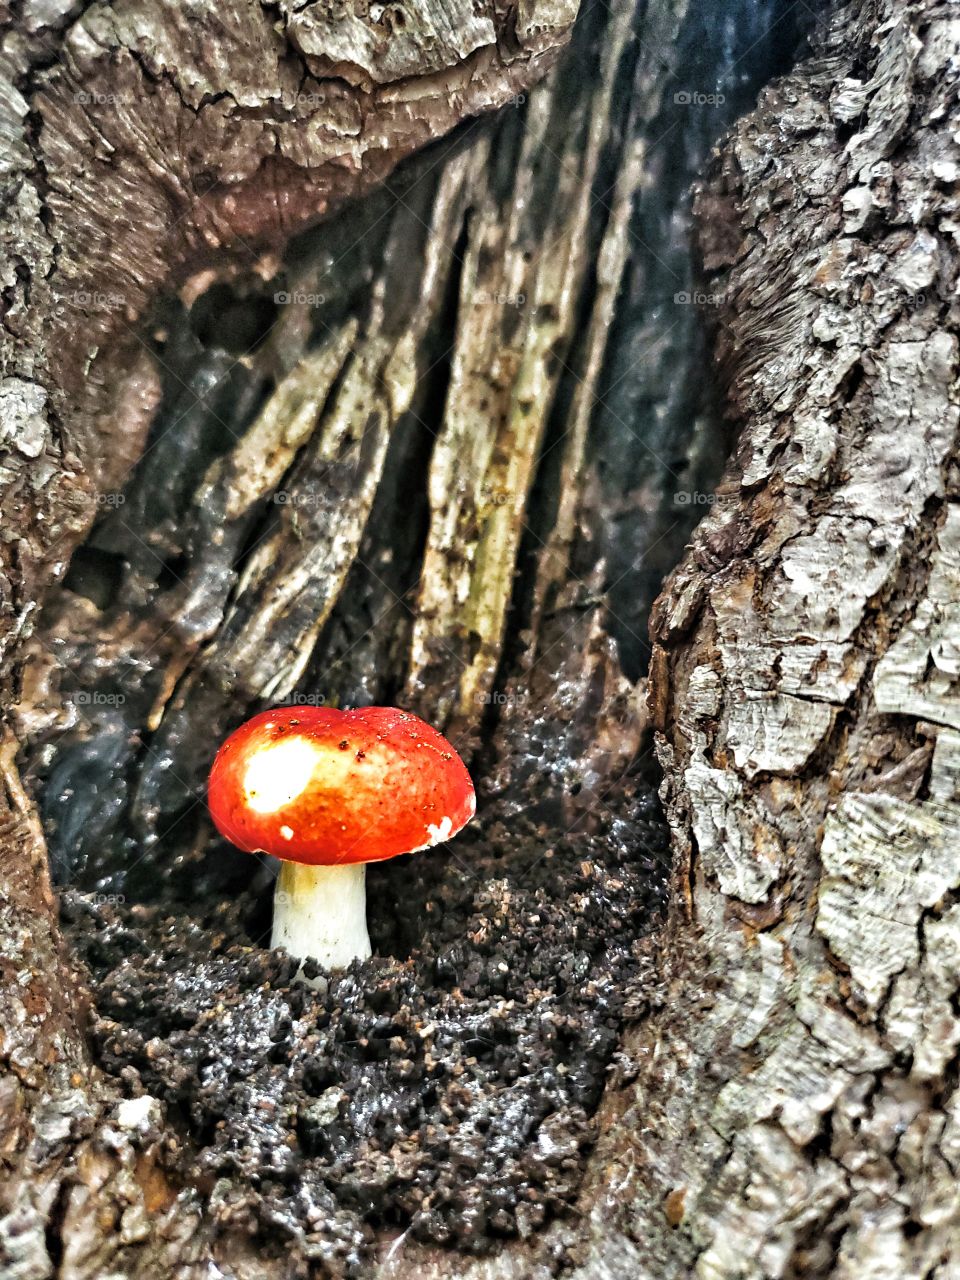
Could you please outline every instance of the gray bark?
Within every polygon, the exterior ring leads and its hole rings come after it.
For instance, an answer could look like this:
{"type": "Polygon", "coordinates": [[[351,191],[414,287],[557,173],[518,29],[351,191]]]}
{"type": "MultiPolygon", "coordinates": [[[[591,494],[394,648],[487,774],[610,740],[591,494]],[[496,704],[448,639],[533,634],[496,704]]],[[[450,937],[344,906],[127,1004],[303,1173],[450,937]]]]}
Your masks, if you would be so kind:
{"type": "Polygon", "coordinates": [[[738,126],[700,199],[699,217],[711,292],[721,295],[717,356],[732,410],[744,427],[716,504],[658,602],[652,683],[684,904],[674,915],[679,994],[633,1041],[640,1070],[626,1124],[636,1130],[621,1191],[646,1247],[640,1274],[709,1276],[953,1276],[960,1260],[956,1115],[957,795],[955,789],[957,310],[956,19],[938,4],[842,9],[830,25],[818,57],[762,96],[758,110],[738,126]]]}
{"type": "MultiPolygon", "coordinates": [[[[955,997],[960,981],[956,678],[957,146],[954,136],[960,30],[945,5],[889,2],[835,14],[812,59],[769,89],[724,145],[698,200],[700,235],[717,324],[715,357],[738,444],[713,506],[657,603],[649,694],[677,860],[670,913],[656,944],[661,979],[644,994],[597,1116],[598,1135],[574,1218],[479,1261],[420,1246],[407,1236],[383,1241],[381,1277],[633,1277],[951,1277],[958,1269],[955,997]]],[[[403,35],[377,45],[310,10],[289,14],[283,40],[260,10],[221,20],[219,57],[167,8],[66,13],[61,64],[29,74],[49,33],[12,39],[12,134],[23,142],[6,198],[16,217],[3,430],[11,438],[7,616],[10,684],[25,653],[43,673],[43,637],[28,637],[30,618],[93,515],[77,494],[112,490],[139,454],[158,388],[146,357],[120,382],[132,350],[123,333],[170,272],[196,272],[245,239],[272,241],[375,181],[400,157],[469,112],[505,100],[538,73],[573,14],[519,14],[515,63],[471,10],[420,50],[403,35]],[[78,177],[71,157],[95,144],[74,96],[91,76],[101,95],[141,94],[139,109],[96,122],[97,165],[78,177]],[[306,72],[333,86],[312,131],[262,119],[258,108],[296,94],[306,72]],[[98,312],[85,298],[122,293],[130,317],[98,312]],[[200,205],[189,193],[205,174],[231,190],[200,205]],[[145,85],[151,85],[150,135],[142,134],[145,85]]],[[[361,410],[377,409],[379,425],[345,487],[342,529],[307,557],[289,526],[251,560],[229,619],[192,613],[167,655],[186,675],[167,723],[220,712],[188,694],[232,672],[229,694],[250,702],[293,690],[358,556],[391,431],[413,399],[410,369],[440,308],[448,244],[474,205],[460,289],[483,292],[485,305],[463,311],[451,376],[456,394],[430,462],[431,508],[417,615],[404,633],[406,698],[474,741],[503,656],[524,511],[557,388],[556,361],[582,326],[589,180],[609,139],[612,82],[629,38],[629,15],[612,15],[604,73],[576,96],[578,118],[553,205],[534,227],[503,221],[484,145],[453,155],[433,195],[416,318],[391,316],[389,286],[404,275],[395,250],[378,269],[380,293],[360,339],[347,322],[317,350],[285,319],[277,390],[249,431],[204,477],[207,510],[226,528],[278,482],[306,440],[319,464],[338,456],[361,410]],[[302,618],[269,588],[312,593],[302,618]],[[532,237],[558,246],[545,261],[524,259],[532,237]],[[491,361],[506,350],[510,370],[491,381],[491,361]],[[516,325],[516,295],[538,299],[516,325]]],[[[6,798],[0,870],[10,912],[4,923],[4,1246],[14,1276],[205,1275],[211,1263],[235,1277],[291,1274],[291,1258],[253,1252],[246,1232],[214,1213],[201,1188],[170,1186],[159,1159],[169,1136],[159,1107],[132,1110],[87,1060],[82,1005],[55,927],[42,828],[17,775],[13,734],[3,755],[6,798]]],[[[623,676],[602,609],[589,607],[571,566],[597,496],[585,448],[609,324],[627,256],[627,216],[644,157],[622,153],[577,365],[584,379],[564,422],[562,498],[535,561],[530,619],[530,681],[562,681],[570,692],[569,751],[603,785],[636,749],[646,722],[637,687],[623,676]],[[536,673],[535,659],[557,645],[553,666],[536,673]]],[[[525,209],[537,136],[547,136],[555,81],[541,94],[507,204],[525,209]]],[[[17,730],[26,741],[57,708],[56,692],[38,676],[19,704],[17,730]]],[[[499,721],[493,758],[506,775],[531,718],[512,705],[499,721]]],[[[632,112],[652,119],[662,92],[656,65],[639,57],[632,112]]],[[[63,635],[94,635],[98,623],[76,604],[59,619],[63,635]]],[[[148,613],[142,643],[163,637],[168,620],[148,613]]],[[[115,661],[120,637],[110,630],[94,660],[115,661]]],[[[669,42],[680,7],[659,19],[669,42]]]]}

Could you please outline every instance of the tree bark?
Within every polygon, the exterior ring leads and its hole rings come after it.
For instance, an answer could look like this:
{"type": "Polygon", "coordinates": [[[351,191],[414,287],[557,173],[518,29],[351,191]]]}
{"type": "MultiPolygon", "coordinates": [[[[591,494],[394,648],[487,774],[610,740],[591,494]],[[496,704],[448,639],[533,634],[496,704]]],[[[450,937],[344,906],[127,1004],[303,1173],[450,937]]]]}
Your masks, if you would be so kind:
{"type": "MultiPolygon", "coordinates": [[[[601,1137],[584,1190],[576,1277],[948,1277],[960,1258],[957,1182],[957,832],[955,672],[957,347],[957,145],[952,133],[958,24],[941,5],[882,5],[838,9],[811,60],[767,91],[720,151],[697,205],[708,298],[716,307],[716,360],[739,442],[711,509],[655,606],[650,694],[678,858],[669,922],[660,941],[668,963],[659,1005],[625,1040],[628,1086],[608,1090],[601,1137]]],[[[476,1276],[528,1274],[520,1263],[505,1262],[476,1276]]],[[[450,1274],[413,1263],[390,1276],[450,1274]]]]}
{"type": "MultiPolygon", "coordinates": [[[[137,329],[156,294],[204,271],[273,274],[272,247],[384,178],[399,160],[464,120],[518,95],[550,66],[568,36],[576,8],[535,2],[507,11],[419,7],[332,16],[319,5],[200,4],[71,4],[29,5],[3,14],[4,217],[3,380],[0,386],[4,536],[0,550],[0,676],[5,710],[15,707],[20,738],[30,717],[61,701],[29,688],[41,658],[30,646],[40,608],[83,535],[140,455],[161,390],[158,369],[137,329]]],[[[79,988],[59,934],[41,826],[17,772],[18,740],[7,727],[3,747],[2,883],[4,896],[2,998],[4,1191],[1,1257],[7,1274],[19,1276],[205,1273],[214,1232],[193,1192],[177,1197],[156,1162],[164,1141],[159,1109],[124,1118],[117,1085],[93,1068],[84,1038],[88,996],[79,988]]],[[[249,1239],[226,1231],[216,1248],[223,1265],[252,1266],[249,1239]]],[[[379,386],[392,353],[373,335],[366,378],[379,386]]],[[[241,452],[232,497],[243,508],[245,480],[264,460],[241,452]]],[[[410,391],[400,367],[385,383],[401,401],[410,391]]],[[[282,1258],[256,1262],[256,1275],[283,1274],[282,1258]]],[[[185,647],[197,647],[204,632],[202,619],[185,647]]]]}
{"type": "Polygon", "coordinates": [[[958,829],[954,671],[957,381],[957,145],[952,130],[958,24],[934,4],[842,8],[830,23],[815,58],[762,96],[757,111],[738,125],[699,200],[699,220],[710,291],[720,297],[716,354],[731,411],[743,429],[714,507],[656,605],[651,682],[669,812],[680,859],[672,934],[675,971],[669,1004],[632,1040],[639,1074],[628,1110],[610,1138],[619,1171],[604,1188],[626,1206],[630,1237],[640,1243],[638,1274],[710,1277],[951,1275],[958,1265],[956,1044],[958,829]]]}
{"type": "MultiPolygon", "coordinates": [[[[549,60],[573,13],[521,11],[509,36],[465,12],[447,26],[424,9],[429,53],[402,33],[377,44],[306,12],[235,11],[198,37],[164,6],[65,14],[60,65],[27,73],[47,35],[17,37],[21,174],[9,181],[19,256],[7,276],[13,365],[4,389],[4,433],[11,438],[7,616],[10,685],[25,676],[13,723],[27,755],[148,722],[155,763],[126,745],[135,795],[120,786],[122,857],[96,837],[60,843],[64,878],[112,885],[134,848],[161,887],[205,831],[159,839],[203,777],[205,746],[242,708],[295,695],[321,663],[338,695],[402,696],[472,748],[491,807],[542,803],[546,838],[586,820],[644,740],[643,683],[625,675],[612,633],[628,651],[630,626],[610,614],[613,500],[591,447],[631,254],[630,208],[644,172],[643,128],[663,111],[662,49],[674,46],[686,8],[678,2],[635,19],[649,43],[636,48],[629,11],[587,18],[595,73],[572,84],[558,73],[530,100],[528,118],[453,146],[430,183],[399,188],[380,254],[355,268],[370,293],[360,311],[348,267],[333,277],[346,299],[319,336],[307,302],[287,309],[254,363],[240,438],[206,459],[187,429],[144,455],[125,515],[150,546],[139,559],[131,532],[104,520],[91,547],[125,554],[123,581],[103,609],[52,582],[98,508],[140,455],[159,387],[147,356],[120,382],[134,344],[123,334],[170,272],[193,273],[182,296],[196,299],[215,255],[256,239],[255,272],[273,275],[259,248],[376,181],[400,157],[469,113],[516,95],[549,60]],[[414,431],[451,304],[457,321],[440,430],[426,457],[414,431]],[[86,688],[129,692],[78,723],[58,684],[63,657],[86,688]],[[424,479],[423,546],[390,511],[410,499],[399,476],[424,479]],[[90,120],[75,95],[94,82],[97,97],[138,95],[138,110],[90,120]],[[203,478],[179,507],[162,485],[164,449],[203,478]],[[302,127],[305,74],[329,93],[311,130],[302,127]],[[136,695],[120,679],[127,653],[153,653],[136,695]],[[413,572],[419,586],[412,617],[390,616],[413,572]],[[207,203],[188,194],[206,174],[230,189],[207,203]],[[626,66],[633,86],[625,119],[613,106],[626,66]],[[157,591],[157,561],[175,566],[173,594],[157,591]],[[279,493],[278,519],[262,522],[263,501],[279,493]],[[91,155],[89,173],[78,178],[72,152],[91,155]],[[551,707],[547,746],[535,708],[551,707]],[[45,624],[27,634],[47,592],[45,624]],[[101,301],[121,294],[128,319],[101,301]],[[262,112],[282,98],[283,122],[262,112]]],[[[653,611],[649,698],[676,861],[653,980],[643,989],[597,1115],[598,1134],[573,1216],[475,1262],[395,1233],[364,1271],[386,1277],[787,1277],[950,1277],[958,1266],[956,1063],[960,969],[957,761],[957,143],[953,135],[960,29],[945,4],[889,2],[838,9],[823,25],[813,57],[769,88],[720,149],[697,203],[719,383],[738,444],[712,503],[653,611]]],[[[12,732],[4,757],[4,1123],[8,1176],[0,1240],[11,1275],[295,1275],[324,1256],[260,1249],[201,1186],[171,1186],[163,1151],[175,1139],[157,1102],[130,1098],[88,1061],[84,1004],[56,928],[42,827],[18,775],[12,732]]],[[[295,273],[294,294],[322,295],[327,277],[308,253],[295,273]]],[[[636,538],[677,542],[661,500],[636,538]]],[[[695,459],[703,437],[692,430],[680,447],[695,459]]]]}

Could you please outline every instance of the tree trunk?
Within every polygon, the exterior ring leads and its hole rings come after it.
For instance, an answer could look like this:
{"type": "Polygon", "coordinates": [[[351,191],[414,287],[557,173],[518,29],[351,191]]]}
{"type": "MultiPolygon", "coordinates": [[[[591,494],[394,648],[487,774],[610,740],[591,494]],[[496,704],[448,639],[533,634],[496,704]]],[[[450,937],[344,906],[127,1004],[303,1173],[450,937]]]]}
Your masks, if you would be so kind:
{"type": "Polygon", "coordinates": [[[937,4],[842,9],[828,26],[818,57],[762,96],[758,110],[738,126],[698,204],[709,290],[721,296],[716,354],[729,404],[743,428],[716,502],[655,608],[653,677],[658,739],[691,928],[676,920],[678,973],[699,973],[699,984],[642,1031],[633,1046],[641,1061],[661,1060],[636,1086],[646,1134],[635,1162],[649,1223],[657,1223],[651,1196],[678,1227],[651,1235],[666,1267],[705,1276],[948,1276],[960,1265],[957,1183],[957,935],[956,647],[957,209],[954,60],[960,26],[937,4]]]}
{"type": "Polygon", "coordinates": [[[839,8],[816,35],[814,55],[765,91],[717,154],[696,206],[706,279],[691,284],[679,194],[755,44],[743,29],[720,92],[688,76],[728,32],[673,2],[581,14],[567,58],[529,95],[569,34],[571,7],[532,3],[512,12],[398,7],[330,18],[313,5],[179,7],[139,3],[23,12],[8,29],[5,326],[3,638],[9,720],[3,762],[3,1263],[10,1275],[506,1277],[942,1277],[959,1267],[955,1083],[959,1029],[956,656],[957,146],[952,125],[960,26],[935,0],[839,8]],[[308,999],[261,941],[270,872],[214,841],[200,801],[216,741],[260,705],[321,699],[338,703],[400,701],[441,725],[470,760],[482,797],[476,835],[413,867],[377,869],[370,922],[377,955],[308,999]],[[737,443],[714,495],[724,431],[712,412],[691,293],[708,303],[720,395],[737,443]],[[667,876],[645,760],[652,719],[675,863],[667,876]],[[373,192],[399,159],[478,111],[512,101],[496,121],[470,124],[373,192]],[[645,624],[656,582],[676,561],[701,504],[709,508],[653,609],[648,682],[645,624]],[[64,896],[65,943],[47,873],[47,848],[64,896]],[[323,214],[325,221],[279,258],[282,241],[323,214]]]}

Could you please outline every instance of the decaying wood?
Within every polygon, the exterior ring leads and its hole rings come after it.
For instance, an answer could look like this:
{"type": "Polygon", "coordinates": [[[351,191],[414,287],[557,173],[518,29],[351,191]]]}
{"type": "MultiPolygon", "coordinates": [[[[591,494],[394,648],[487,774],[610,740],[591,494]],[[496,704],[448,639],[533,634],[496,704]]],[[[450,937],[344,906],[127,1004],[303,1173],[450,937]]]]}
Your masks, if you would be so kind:
{"type": "MultiPolygon", "coordinates": [[[[627,1041],[634,1082],[608,1099],[609,1127],[596,1152],[573,1275],[587,1277],[950,1277],[960,1256],[956,1066],[958,823],[956,776],[957,219],[956,60],[960,30],[948,8],[933,3],[840,10],[813,61],[767,92],[724,149],[698,207],[711,295],[719,299],[718,361],[741,438],[717,502],[658,602],[651,683],[669,808],[681,858],[673,918],[664,940],[672,975],[664,1002],[627,1041]]],[[[478,1278],[538,1274],[513,1256],[464,1273],[478,1278]]],[[[441,1260],[387,1269],[390,1276],[450,1274],[441,1260]]]]}
{"type": "MultiPolygon", "coordinates": [[[[17,696],[25,650],[42,601],[109,492],[120,485],[139,454],[159,395],[157,371],[134,328],[158,291],[211,264],[273,274],[269,248],[383,178],[400,159],[463,120],[519,94],[551,65],[568,34],[576,7],[531,3],[510,11],[405,6],[333,15],[320,6],[240,4],[28,5],[3,20],[4,363],[0,397],[4,537],[0,546],[0,638],[5,706],[17,696]]],[[[17,744],[8,740],[3,755],[3,1119],[6,1178],[1,1253],[10,1276],[103,1275],[118,1267],[161,1276],[201,1258],[210,1234],[190,1200],[167,1186],[154,1161],[162,1135],[158,1109],[125,1108],[116,1089],[91,1070],[82,1038],[83,1007],[62,957],[39,825],[13,764],[17,744]]],[[[401,412],[411,390],[405,352],[377,339],[375,324],[353,359],[382,390],[384,419],[401,412]]],[[[243,509],[264,459],[247,451],[226,486],[236,508],[243,509]]],[[[347,395],[313,450],[345,447],[357,407],[347,395]]],[[[323,394],[323,368],[334,378],[346,356],[334,343],[310,367],[307,396],[323,394]]],[[[283,412],[285,436],[273,464],[297,448],[296,424],[283,412]]],[[[305,632],[315,631],[323,609],[317,601],[305,632]]],[[[362,527],[363,486],[352,497],[362,527]]],[[[220,1264],[229,1267],[230,1245],[218,1245],[220,1264]]],[[[383,446],[368,461],[374,476],[383,446]]]]}
{"type": "MultiPolygon", "coordinates": [[[[567,667],[572,690],[603,683],[610,719],[593,741],[581,694],[571,692],[566,715],[580,746],[573,751],[551,723],[547,746],[557,760],[586,753],[595,782],[615,775],[636,748],[644,717],[639,691],[618,676],[597,593],[566,567],[578,520],[596,525],[603,518],[582,510],[590,473],[583,465],[585,422],[595,402],[609,309],[624,268],[636,157],[628,157],[617,185],[602,203],[589,195],[599,153],[619,126],[608,119],[613,82],[630,47],[630,22],[621,14],[602,35],[590,28],[602,75],[572,93],[559,76],[532,96],[523,133],[514,118],[433,160],[389,206],[370,214],[379,247],[358,269],[366,297],[330,315],[309,301],[356,284],[331,280],[324,242],[289,282],[295,304],[284,308],[262,349],[229,363],[250,379],[238,395],[252,401],[260,380],[271,390],[252,420],[224,430],[232,445],[211,463],[194,437],[195,417],[222,426],[218,402],[162,420],[122,506],[97,529],[95,547],[125,557],[121,583],[107,608],[95,608],[83,594],[59,591],[50,601],[45,631],[30,643],[27,694],[16,709],[21,738],[39,750],[55,738],[58,752],[109,730],[121,744],[88,798],[90,816],[123,805],[138,838],[132,859],[170,867],[189,845],[189,824],[179,826],[180,846],[150,851],[159,830],[176,823],[203,784],[210,743],[247,709],[321,688],[326,698],[386,697],[399,684],[404,701],[450,729],[466,753],[498,696],[496,791],[507,788],[515,739],[537,708],[528,673],[546,656],[545,671],[567,667]],[[533,531],[528,506],[537,458],[563,379],[574,385],[574,430],[558,431],[564,472],[557,532],[533,531]],[[539,567],[525,655],[492,688],[504,652],[522,536],[533,539],[539,567]],[[590,246],[605,266],[587,343],[578,343],[590,246]],[[473,264],[499,271],[498,228],[512,231],[513,279],[476,278],[473,264]],[[439,389],[445,400],[430,457],[417,457],[416,433],[433,432],[424,404],[439,389]],[[537,191],[526,162],[504,183],[504,157],[528,158],[539,148],[537,191]],[[102,690],[105,706],[78,708],[71,690],[102,690]],[[172,586],[157,588],[166,563],[176,564],[172,586]],[[390,484],[403,487],[393,508],[382,497],[390,484]],[[452,337],[444,331],[452,300],[458,317],[452,337]],[[465,602],[459,613],[443,603],[449,591],[465,602]],[[196,482],[169,477],[204,467],[196,482]],[[138,739],[144,726],[154,733],[146,751],[138,739]],[[421,517],[427,524],[422,548],[415,532],[421,517]],[[136,787],[121,765],[136,765],[136,787]]],[[[119,865],[96,822],[73,826],[66,875],[83,869],[88,884],[119,865]]],[[[659,108],[663,87],[644,63],[645,84],[629,110],[650,120],[659,108]]],[[[540,702],[551,686],[538,675],[540,702]]]]}
{"type": "Polygon", "coordinates": [[[5,130],[9,159],[4,179],[9,247],[4,283],[7,360],[3,389],[4,437],[11,446],[5,471],[5,511],[23,542],[4,544],[3,645],[7,652],[25,627],[46,580],[91,520],[91,496],[117,486],[143,447],[143,434],[156,401],[155,374],[129,331],[159,287],[228,252],[256,266],[262,250],[384,177],[398,160],[467,117],[514,96],[550,65],[574,18],[575,7],[528,5],[506,17],[429,6],[331,20],[320,4],[272,8],[244,2],[232,6],[96,5],[9,25],[5,47],[5,130]]]}

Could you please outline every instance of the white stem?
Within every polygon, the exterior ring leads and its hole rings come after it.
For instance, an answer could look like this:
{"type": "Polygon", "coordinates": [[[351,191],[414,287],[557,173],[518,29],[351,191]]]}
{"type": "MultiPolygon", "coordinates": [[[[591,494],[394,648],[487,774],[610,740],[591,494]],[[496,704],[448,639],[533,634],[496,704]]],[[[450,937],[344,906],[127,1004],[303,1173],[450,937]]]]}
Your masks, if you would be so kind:
{"type": "Polygon", "coordinates": [[[284,860],[277,882],[274,905],[272,947],[284,947],[292,956],[302,960],[313,958],[325,969],[345,967],[354,959],[370,957],[371,949],[366,923],[365,884],[365,863],[324,866],[303,865],[284,860]]]}

